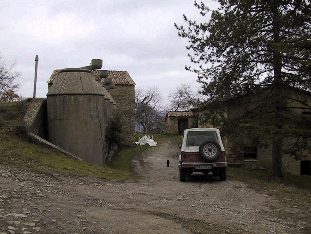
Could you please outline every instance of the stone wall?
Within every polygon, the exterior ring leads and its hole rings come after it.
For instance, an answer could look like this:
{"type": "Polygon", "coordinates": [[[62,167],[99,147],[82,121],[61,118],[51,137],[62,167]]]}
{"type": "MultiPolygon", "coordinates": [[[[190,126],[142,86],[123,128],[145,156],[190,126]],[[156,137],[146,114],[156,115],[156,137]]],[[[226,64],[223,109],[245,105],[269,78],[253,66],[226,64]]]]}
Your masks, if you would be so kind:
{"type": "Polygon", "coordinates": [[[166,130],[168,134],[178,134],[178,118],[174,117],[167,117],[166,124],[167,126],[167,130],[166,130]]]}
{"type": "Polygon", "coordinates": [[[188,122],[188,128],[193,128],[197,127],[197,120],[194,116],[184,117],[172,117],[168,116],[166,120],[166,126],[167,128],[166,133],[171,134],[179,134],[178,124],[178,120],[181,119],[187,120],[188,122]]]}
{"type": "Polygon", "coordinates": [[[116,85],[114,89],[109,90],[109,91],[113,98],[116,103],[116,111],[120,113],[121,115],[124,126],[123,129],[123,133],[126,139],[126,144],[128,145],[132,145],[134,144],[135,124],[135,86],[133,85],[116,85]]]}

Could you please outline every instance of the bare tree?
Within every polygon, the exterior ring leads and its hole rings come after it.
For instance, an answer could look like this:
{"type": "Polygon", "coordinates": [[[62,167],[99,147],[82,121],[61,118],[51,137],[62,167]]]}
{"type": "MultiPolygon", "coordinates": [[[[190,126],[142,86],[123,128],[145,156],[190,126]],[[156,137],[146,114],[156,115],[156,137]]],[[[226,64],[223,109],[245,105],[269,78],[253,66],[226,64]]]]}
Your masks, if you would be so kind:
{"type": "Polygon", "coordinates": [[[162,96],[159,91],[157,87],[153,87],[148,89],[137,89],[135,93],[135,102],[136,122],[136,126],[141,129],[142,129],[143,133],[158,133],[162,132],[165,115],[161,111],[162,107],[161,104],[162,100],[162,96]]]}
{"type": "Polygon", "coordinates": [[[190,84],[181,84],[181,85],[177,87],[175,91],[169,95],[170,103],[170,109],[176,111],[188,110],[189,109],[195,107],[198,101],[198,96],[191,88],[190,84]]]}
{"type": "Polygon", "coordinates": [[[0,100],[0,102],[5,103],[7,102],[20,101],[22,100],[22,97],[21,96],[17,94],[11,89],[10,89],[6,91],[1,93],[0,100]]]}
{"type": "Polygon", "coordinates": [[[1,102],[5,102],[14,100],[17,98],[16,95],[19,96],[14,92],[18,89],[19,85],[14,81],[20,76],[20,74],[12,69],[16,66],[14,62],[11,66],[7,67],[4,61],[2,56],[0,56],[0,98],[1,102]]]}

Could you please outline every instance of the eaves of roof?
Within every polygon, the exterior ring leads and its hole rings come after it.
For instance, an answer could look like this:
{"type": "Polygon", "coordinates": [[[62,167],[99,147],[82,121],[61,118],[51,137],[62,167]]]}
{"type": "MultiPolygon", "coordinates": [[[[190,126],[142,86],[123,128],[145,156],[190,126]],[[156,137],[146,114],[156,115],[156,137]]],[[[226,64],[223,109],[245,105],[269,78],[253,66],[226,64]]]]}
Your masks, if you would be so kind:
{"type": "MultiPolygon", "coordinates": [[[[135,83],[127,71],[108,71],[108,78],[111,78],[113,83],[117,85],[135,85],[135,83]]],[[[53,83],[54,79],[57,77],[61,70],[62,69],[56,69],[58,70],[54,70],[52,74],[48,83],[53,83]]],[[[99,77],[99,71],[97,70],[95,70],[92,72],[95,77],[99,77]]]]}
{"type": "Polygon", "coordinates": [[[190,117],[194,116],[194,113],[191,111],[169,111],[167,114],[168,117],[190,117]]]}
{"type": "MultiPolygon", "coordinates": [[[[111,78],[113,83],[116,85],[135,85],[135,83],[127,71],[110,71],[109,69],[108,74],[108,78],[111,78]]],[[[100,71],[96,70],[94,72],[93,70],[93,75],[97,77],[99,76],[99,72],[100,71]]]]}

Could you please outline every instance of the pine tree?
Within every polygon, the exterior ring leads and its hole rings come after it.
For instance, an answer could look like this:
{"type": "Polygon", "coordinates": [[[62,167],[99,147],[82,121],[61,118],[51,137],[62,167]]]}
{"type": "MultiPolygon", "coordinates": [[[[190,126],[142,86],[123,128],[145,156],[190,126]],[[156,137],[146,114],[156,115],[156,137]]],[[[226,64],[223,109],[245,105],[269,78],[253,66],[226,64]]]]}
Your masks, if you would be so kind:
{"type": "MultiPolygon", "coordinates": [[[[269,90],[261,102],[248,113],[235,120],[239,127],[247,126],[257,130],[259,134],[268,134],[272,141],[272,149],[273,175],[282,176],[283,138],[290,135],[300,139],[305,133],[305,129],[297,130],[297,126],[305,126],[311,123],[307,117],[297,125],[297,116],[287,106],[287,102],[294,97],[288,95],[287,88],[291,87],[306,91],[311,91],[311,10],[310,1],[306,0],[219,0],[220,8],[211,12],[204,3],[195,2],[195,6],[200,10],[200,14],[204,16],[211,14],[209,22],[201,23],[190,20],[184,14],[184,19],[189,27],[175,25],[180,36],[188,39],[189,44],[188,48],[191,61],[194,65],[185,68],[198,74],[198,80],[202,85],[202,93],[208,97],[208,104],[218,107],[216,113],[210,113],[209,121],[215,120],[230,132],[230,126],[237,126],[227,120],[218,118],[221,112],[220,102],[225,102],[235,97],[260,92],[264,89],[269,90]]],[[[310,110],[310,106],[304,101],[300,101],[301,105],[310,110]]]]}

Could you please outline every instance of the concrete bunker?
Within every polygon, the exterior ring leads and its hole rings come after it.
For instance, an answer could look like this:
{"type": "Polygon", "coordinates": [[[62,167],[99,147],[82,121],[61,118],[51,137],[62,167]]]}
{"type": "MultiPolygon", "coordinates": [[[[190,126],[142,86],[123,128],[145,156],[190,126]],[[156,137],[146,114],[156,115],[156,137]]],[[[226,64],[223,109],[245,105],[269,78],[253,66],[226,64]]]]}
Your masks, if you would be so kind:
{"type": "Polygon", "coordinates": [[[135,83],[126,71],[96,70],[102,67],[102,59],[93,59],[91,65],[79,68],[68,68],[54,70],[48,82],[48,90],[47,98],[43,99],[33,98],[31,102],[22,124],[25,128],[28,136],[35,142],[39,144],[43,144],[75,158],[100,165],[103,165],[111,159],[116,146],[108,147],[106,140],[110,138],[108,128],[111,120],[115,117],[116,112],[122,113],[122,135],[124,139],[123,145],[130,145],[134,144],[135,110],[135,83]]]}
{"type": "MultiPolygon", "coordinates": [[[[106,89],[100,83],[96,81],[92,73],[92,70],[101,68],[102,60],[92,60],[92,65],[81,68],[68,68],[60,70],[49,87],[47,99],[48,140],[52,143],[88,162],[101,165],[105,163],[108,152],[108,148],[105,139],[105,134],[108,120],[112,117],[113,101],[106,89]]],[[[105,76],[105,72],[102,72],[102,76],[105,76]]]]}

